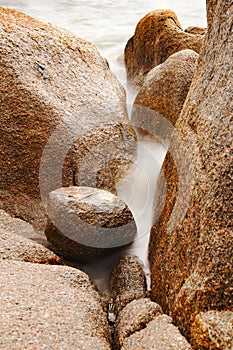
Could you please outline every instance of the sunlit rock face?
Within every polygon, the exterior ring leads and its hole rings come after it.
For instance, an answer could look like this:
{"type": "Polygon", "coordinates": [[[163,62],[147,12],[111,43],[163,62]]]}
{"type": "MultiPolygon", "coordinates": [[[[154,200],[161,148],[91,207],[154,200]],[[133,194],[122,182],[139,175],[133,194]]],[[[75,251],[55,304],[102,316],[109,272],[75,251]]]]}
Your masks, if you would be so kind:
{"type": "Polygon", "coordinates": [[[195,76],[182,112],[176,123],[176,130],[163,166],[155,196],[154,211],[155,222],[151,231],[149,254],[151,269],[153,299],[160,304],[164,311],[172,315],[175,323],[188,338],[190,334],[190,327],[195,317],[199,312],[211,309],[220,310],[232,310],[233,260],[233,240],[232,223],[230,219],[232,208],[232,118],[233,111],[232,94],[232,53],[233,49],[232,30],[232,24],[233,6],[231,2],[218,0],[216,4],[213,17],[213,8],[209,6],[208,16],[212,17],[212,22],[208,30],[200,57],[199,67],[195,76]],[[161,197],[166,191],[166,199],[161,215],[157,215],[161,205],[161,197]]]}
{"type": "Polygon", "coordinates": [[[125,49],[125,63],[128,81],[133,85],[142,85],[145,75],[156,66],[162,63],[171,55],[181,50],[190,49],[199,53],[203,39],[203,35],[184,32],[178,19],[176,14],[170,10],[157,10],[147,14],[138,23],[133,37],[129,39],[125,49]]]}
{"type": "Polygon", "coordinates": [[[125,104],[125,91],[111,71],[105,59],[101,57],[95,46],[65,30],[43,23],[17,11],[0,7],[1,83],[0,95],[1,135],[1,187],[0,191],[1,207],[41,228],[45,221],[44,209],[40,197],[46,200],[48,193],[62,186],[85,184],[92,185],[114,191],[116,179],[122,175],[132,158],[135,136],[128,122],[125,104]]]}

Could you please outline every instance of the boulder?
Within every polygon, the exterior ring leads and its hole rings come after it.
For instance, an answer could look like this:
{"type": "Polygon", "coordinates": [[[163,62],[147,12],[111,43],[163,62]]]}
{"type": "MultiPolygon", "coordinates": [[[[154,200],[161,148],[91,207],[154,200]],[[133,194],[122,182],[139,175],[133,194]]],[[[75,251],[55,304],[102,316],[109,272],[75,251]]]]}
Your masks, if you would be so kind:
{"type": "Polygon", "coordinates": [[[134,36],[128,40],[125,50],[125,63],[128,81],[132,84],[142,86],[144,78],[147,73],[156,66],[164,62],[168,57],[176,52],[186,49],[190,49],[199,53],[203,39],[203,35],[197,34],[193,34],[184,32],[176,15],[172,10],[157,10],[149,13],[139,21],[135,30],[134,36]]]}
{"type": "Polygon", "coordinates": [[[124,341],[121,350],[139,350],[143,349],[158,350],[191,350],[191,346],[178,330],[172,323],[172,319],[166,315],[159,315],[153,320],[147,324],[145,328],[136,333],[132,335],[124,341]]]}
{"type": "Polygon", "coordinates": [[[0,209],[0,259],[16,260],[35,263],[54,264],[61,264],[61,258],[56,255],[51,251],[42,245],[32,240],[25,238],[26,235],[35,236],[33,233],[34,230],[32,226],[22,220],[13,218],[8,214],[0,209]]]}
{"type": "Polygon", "coordinates": [[[0,326],[1,330],[0,345],[1,349],[48,349],[111,350],[111,337],[107,319],[107,315],[103,308],[101,298],[85,273],[73,268],[61,266],[49,266],[36,264],[24,263],[16,261],[0,261],[0,280],[1,298],[0,302],[1,314],[0,326]]]}
{"type": "Polygon", "coordinates": [[[120,349],[123,344],[124,340],[129,337],[133,334],[145,328],[148,323],[161,313],[162,315],[162,310],[159,305],[153,302],[148,298],[144,298],[135,300],[126,305],[124,309],[120,312],[116,320],[115,327],[115,332],[114,339],[116,344],[120,349]]]}
{"type": "Polygon", "coordinates": [[[124,202],[120,200],[117,196],[107,191],[88,187],[64,187],[56,190],[50,193],[49,197],[48,210],[49,217],[45,229],[45,234],[53,250],[57,253],[68,259],[82,261],[87,261],[111,252],[117,247],[127,245],[133,241],[137,231],[135,223],[131,212],[124,202]]]}
{"type": "Polygon", "coordinates": [[[185,31],[186,33],[195,34],[205,35],[207,30],[206,28],[197,26],[189,26],[189,27],[185,29],[185,31]]]}
{"type": "Polygon", "coordinates": [[[0,204],[1,208],[31,223],[36,227],[43,228],[46,220],[44,206],[50,192],[63,186],[91,183],[95,186],[115,191],[115,182],[128,167],[135,149],[135,134],[129,125],[125,103],[125,91],[111,71],[106,60],[102,58],[94,45],[77,37],[66,30],[41,22],[15,10],[0,7],[0,45],[1,49],[0,68],[1,81],[0,92],[0,111],[1,119],[0,128],[1,144],[0,148],[1,158],[0,168],[1,172],[0,204]],[[92,165],[95,158],[95,167],[92,165]]]}
{"type": "Polygon", "coordinates": [[[198,69],[193,81],[182,112],[176,123],[176,131],[169,147],[158,182],[154,200],[154,224],[151,231],[149,250],[153,300],[161,305],[163,311],[172,316],[175,323],[186,337],[190,338],[190,328],[197,314],[212,309],[228,311],[233,309],[232,298],[233,272],[233,237],[231,217],[232,209],[232,119],[233,105],[232,96],[233,92],[232,83],[232,53],[233,49],[232,26],[233,6],[229,2],[219,0],[217,6],[212,26],[208,28],[200,58],[198,69]],[[166,200],[163,208],[161,208],[161,198],[166,191],[166,200]]]}
{"type": "Polygon", "coordinates": [[[210,28],[212,24],[215,11],[216,11],[216,7],[218,2],[218,0],[206,0],[207,16],[208,27],[210,28]]]}
{"type": "Polygon", "coordinates": [[[135,100],[132,115],[132,122],[143,131],[144,130],[151,133],[152,136],[159,135],[163,132],[164,123],[163,122],[164,118],[174,125],[180,114],[192,81],[194,75],[196,71],[198,58],[198,54],[191,50],[182,50],[172,55],[163,63],[152,69],[145,78],[144,83],[137,95],[135,100]]]}
{"type": "Polygon", "coordinates": [[[121,257],[121,258],[117,266],[113,268],[110,278],[110,283],[111,297],[113,305],[113,310],[115,315],[118,316],[119,312],[129,303],[135,299],[145,298],[146,294],[147,287],[146,282],[146,278],[143,269],[142,265],[136,256],[130,255],[125,255],[121,257]]]}
{"type": "Polygon", "coordinates": [[[221,312],[212,310],[207,312],[201,313],[196,316],[193,324],[191,328],[191,339],[192,349],[197,350],[202,350],[206,349],[215,350],[219,349],[224,350],[229,350],[233,349],[233,312],[229,311],[223,311],[221,312]]]}

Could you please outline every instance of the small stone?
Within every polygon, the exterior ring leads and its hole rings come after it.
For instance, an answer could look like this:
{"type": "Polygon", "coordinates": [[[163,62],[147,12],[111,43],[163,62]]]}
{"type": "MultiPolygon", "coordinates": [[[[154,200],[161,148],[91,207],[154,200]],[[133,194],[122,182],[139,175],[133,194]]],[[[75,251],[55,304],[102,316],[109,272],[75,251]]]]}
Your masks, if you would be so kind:
{"type": "Polygon", "coordinates": [[[115,335],[114,339],[118,346],[121,347],[125,339],[144,328],[145,328],[148,323],[157,316],[162,313],[161,307],[157,304],[153,302],[148,298],[144,298],[140,299],[134,300],[125,306],[123,310],[118,315],[115,326],[115,335]]]}
{"type": "Polygon", "coordinates": [[[139,331],[132,335],[124,341],[121,350],[158,350],[191,350],[191,346],[178,330],[172,323],[172,319],[166,315],[158,316],[146,325],[146,328],[139,331]]]}
{"type": "Polygon", "coordinates": [[[107,254],[118,247],[132,243],[137,231],[133,217],[129,209],[124,202],[120,200],[117,196],[107,191],[88,187],[73,187],[61,188],[51,192],[49,196],[48,211],[49,216],[45,230],[45,234],[50,244],[54,251],[68,259],[82,261],[87,261],[102,255],[107,254]]]}
{"type": "Polygon", "coordinates": [[[233,350],[233,311],[216,311],[212,310],[207,312],[203,312],[197,315],[191,328],[191,344],[193,349],[198,350],[210,349],[211,350],[233,350]]]}
{"type": "Polygon", "coordinates": [[[136,256],[128,255],[124,255],[120,260],[117,266],[113,270],[111,274],[110,281],[111,297],[113,301],[115,315],[117,316],[122,309],[129,303],[135,299],[144,298],[146,294],[146,288],[147,290],[146,282],[146,278],[143,269],[142,265],[136,256]]]}

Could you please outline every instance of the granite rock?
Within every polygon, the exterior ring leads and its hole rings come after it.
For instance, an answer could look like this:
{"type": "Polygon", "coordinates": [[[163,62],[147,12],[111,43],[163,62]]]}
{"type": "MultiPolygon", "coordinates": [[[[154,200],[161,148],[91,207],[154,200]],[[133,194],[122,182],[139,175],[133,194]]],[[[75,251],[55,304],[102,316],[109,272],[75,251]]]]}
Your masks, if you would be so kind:
{"type": "Polygon", "coordinates": [[[207,312],[198,314],[195,318],[194,322],[191,328],[191,345],[194,350],[205,350],[203,349],[215,350],[219,349],[224,350],[229,350],[233,349],[233,312],[229,311],[220,311],[222,312],[212,310],[207,312]]]}
{"type": "Polygon", "coordinates": [[[64,187],[51,192],[49,196],[48,209],[49,216],[45,230],[45,234],[53,250],[57,253],[68,259],[82,261],[87,261],[110,253],[117,247],[123,246],[132,243],[137,232],[136,225],[131,212],[125,203],[115,195],[107,191],[88,187],[64,187]]]}
{"type": "Polygon", "coordinates": [[[206,0],[207,15],[208,27],[210,28],[212,24],[213,20],[214,14],[215,13],[218,1],[219,0],[206,0]]]}
{"type": "Polygon", "coordinates": [[[130,255],[124,255],[120,260],[117,266],[113,268],[110,278],[110,286],[112,302],[114,307],[114,312],[116,317],[122,309],[129,303],[135,299],[145,298],[147,288],[146,283],[146,278],[143,269],[142,265],[136,256],[130,255]]]}
{"type": "Polygon", "coordinates": [[[164,118],[174,126],[180,114],[191,84],[192,80],[197,68],[198,54],[191,50],[182,50],[172,55],[163,63],[157,66],[150,71],[146,77],[143,85],[139,91],[135,99],[132,115],[132,123],[142,130],[148,131],[153,136],[161,136],[164,128],[164,118]]]}
{"type": "Polygon", "coordinates": [[[106,314],[103,308],[101,298],[91,283],[87,275],[79,270],[68,267],[60,266],[51,266],[18,262],[19,261],[0,261],[0,281],[1,297],[0,304],[1,312],[0,327],[1,331],[0,344],[0,349],[12,349],[16,350],[25,349],[29,350],[40,349],[48,349],[111,350],[111,337],[106,314]]]}
{"type": "Polygon", "coordinates": [[[134,35],[128,42],[125,49],[125,63],[128,79],[131,84],[141,86],[146,74],[157,65],[163,63],[168,57],[176,52],[186,49],[190,49],[199,53],[203,39],[203,35],[188,33],[184,32],[176,15],[172,10],[157,10],[147,14],[147,15],[140,20],[136,27],[134,35]]]}
{"type": "Polygon", "coordinates": [[[157,304],[153,302],[148,298],[144,298],[135,300],[126,305],[124,309],[120,312],[116,320],[115,327],[115,333],[114,340],[119,348],[123,345],[124,340],[129,337],[133,334],[145,328],[147,324],[157,316],[162,313],[161,307],[157,304]]]}
{"type": "Polygon", "coordinates": [[[177,328],[172,324],[172,320],[169,316],[165,315],[160,315],[146,325],[146,328],[132,335],[124,341],[121,350],[159,350],[191,350],[191,346],[187,341],[181,334],[177,328]]]}
{"type": "Polygon", "coordinates": [[[196,26],[189,26],[189,27],[185,29],[185,31],[186,33],[195,34],[205,35],[207,31],[207,28],[196,26]]]}
{"type": "Polygon", "coordinates": [[[232,119],[233,112],[232,55],[233,50],[232,27],[233,6],[231,2],[218,0],[214,18],[205,38],[197,72],[194,78],[182,112],[176,123],[176,132],[171,142],[158,182],[154,203],[154,224],[151,231],[149,254],[151,269],[152,290],[153,300],[161,305],[163,311],[173,317],[174,322],[189,340],[190,334],[190,328],[197,314],[211,309],[228,311],[233,309],[232,296],[233,274],[233,236],[231,215],[232,209],[232,119]],[[166,200],[164,205],[161,209],[161,197],[166,192],[166,200]]]}
{"type": "Polygon", "coordinates": [[[32,226],[22,220],[10,217],[11,216],[2,210],[0,210],[0,259],[15,260],[35,263],[48,264],[61,264],[61,258],[48,249],[42,245],[32,240],[23,236],[28,236],[35,237],[36,235],[32,226]]]}
{"type": "Polygon", "coordinates": [[[0,167],[1,171],[0,204],[1,208],[31,223],[36,227],[43,228],[46,220],[44,206],[41,201],[41,196],[45,205],[50,192],[63,186],[78,185],[80,181],[113,191],[115,191],[115,180],[123,174],[132,159],[135,148],[135,134],[129,125],[125,103],[125,91],[109,68],[107,61],[101,56],[94,45],[77,37],[66,30],[41,22],[15,10],[0,7],[0,39],[1,61],[0,109],[1,121],[0,125],[1,146],[0,150],[1,156],[0,167]],[[93,167],[93,156],[96,161],[96,167],[93,167]]]}

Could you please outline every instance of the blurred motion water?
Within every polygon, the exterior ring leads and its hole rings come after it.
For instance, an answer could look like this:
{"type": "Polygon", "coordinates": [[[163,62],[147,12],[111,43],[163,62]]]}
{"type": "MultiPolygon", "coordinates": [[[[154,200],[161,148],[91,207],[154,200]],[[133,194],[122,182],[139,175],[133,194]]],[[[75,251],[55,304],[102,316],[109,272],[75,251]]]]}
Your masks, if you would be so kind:
{"type": "MultiPolygon", "coordinates": [[[[93,0],[86,1],[82,0],[0,0],[0,6],[10,7],[28,14],[37,19],[54,24],[69,30],[78,36],[95,44],[102,55],[108,59],[111,68],[125,87],[127,87],[126,78],[123,62],[120,58],[123,54],[126,42],[133,34],[137,23],[147,13],[155,9],[166,8],[174,10],[177,14],[183,28],[193,25],[206,26],[205,0],[198,0],[190,2],[186,0],[158,0],[143,2],[139,0],[130,1],[120,0],[103,0],[99,1],[93,0]]],[[[141,140],[138,144],[138,152],[133,167],[126,177],[118,186],[118,192],[121,198],[125,200],[131,209],[137,222],[139,237],[128,250],[137,255],[143,262],[148,276],[149,270],[147,259],[147,248],[151,222],[152,204],[152,199],[156,182],[166,151],[165,147],[150,140],[141,140]]],[[[84,267],[101,291],[107,289],[109,272],[116,261],[122,253],[122,251],[112,256],[85,266],[84,267]]],[[[134,89],[128,89],[129,107],[136,93],[134,89]]]]}

